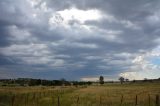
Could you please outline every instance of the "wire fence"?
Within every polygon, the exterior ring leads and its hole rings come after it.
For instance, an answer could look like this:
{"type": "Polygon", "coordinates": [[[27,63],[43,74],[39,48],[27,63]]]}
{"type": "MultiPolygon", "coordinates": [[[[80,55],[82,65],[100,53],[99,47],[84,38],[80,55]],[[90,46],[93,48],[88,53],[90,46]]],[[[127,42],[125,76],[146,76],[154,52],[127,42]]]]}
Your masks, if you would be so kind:
{"type": "Polygon", "coordinates": [[[131,94],[125,95],[124,94],[120,95],[114,95],[110,96],[106,95],[95,95],[97,96],[91,95],[85,95],[85,96],[80,94],[78,95],[69,95],[69,92],[72,92],[72,90],[53,90],[55,91],[36,92],[27,93],[21,94],[7,93],[9,94],[1,94],[0,97],[0,106],[160,106],[160,94],[149,94],[145,92],[141,92],[141,93],[135,95],[131,94]]]}

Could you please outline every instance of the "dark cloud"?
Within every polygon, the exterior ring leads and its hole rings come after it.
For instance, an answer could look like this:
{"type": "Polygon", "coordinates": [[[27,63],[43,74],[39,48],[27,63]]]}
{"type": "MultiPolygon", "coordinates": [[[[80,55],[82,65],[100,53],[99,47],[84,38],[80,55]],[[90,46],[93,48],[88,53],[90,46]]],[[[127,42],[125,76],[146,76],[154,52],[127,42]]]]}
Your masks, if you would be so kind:
{"type": "Polygon", "coordinates": [[[160,21],[160,7],[159,9],[160,2],[157,0],[153,1],[147,0],[140,0],[136,1],[130,0],[122,0],[124,1],[116,0],[91,0],[93,1],[85,0],[66,0],[62,1],[56,0],[23,0],[25,1],[17,0],[13,1],[9,0],[0,0],[0,67],[0,73],[7,77],[19,77],[19,76],[40,78],[57,79],[64,77],[71,80],[69,76],[76,76],[72,79],[79,79],[88,76],[110,75],[117,76],[121,73],[125,72],[135,65],[133,61],[137,56],[146,54],[156,48],[159,44],[158,39],[160,39],[159,33],[160,21]],[[91,16],[83,17],[86,11],[92,12],[88,10],[94,11],[93,19],[87,18],[91,16]],[[65,15],[61,14],[65,9],[69,14],[65,15]],[[77,17],[73,15],[79,13],[77,17]],[[73,8],[75,10],[69,13],[73,8]],[[15,74],[13,76],[9,75],[13,73],[15,74]]]}

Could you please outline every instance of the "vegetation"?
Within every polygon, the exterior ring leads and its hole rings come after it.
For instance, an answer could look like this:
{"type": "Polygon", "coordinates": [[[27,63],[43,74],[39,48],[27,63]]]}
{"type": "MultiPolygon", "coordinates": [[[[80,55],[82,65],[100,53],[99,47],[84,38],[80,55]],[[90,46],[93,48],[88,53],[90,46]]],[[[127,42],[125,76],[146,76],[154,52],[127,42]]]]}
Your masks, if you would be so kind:
{"type": "Polygon", "coordinates": [[[121,83],[122,85],[125,80],[125,78],[124,77],[120,77],[119,79],[121,83]]]}
{"type": "Polygon", "coordinates": [[[146,82],[140,81],[142,82],[134,82],[136,83],[131,82],[127,82],[123,84],[117,83],[104,83],[104,86],[99,86],[95,83],[91,83],[93,84],[89,86],[87,85],[82,85],[62,86],[31,86],[25,87],[21,86],[13,87],[4,86],[0,87],[0,106],[92,106],[131,106],[135,105],[142,106],[155,106],[160,94],[160,81],[146,82]]]}
{"type": "Polygon", "coordinates": [[[99,82],[94,82],[72,81],[66,81],[65,79],[55,80],[51,80],[31,79],[27,78],[9,79],[1,79],[0,82],[0,106],[92,106],[131,106],[135,105],[142,106],[157,106],[159,105],[160,93],[160,79],[156,79],[152,80],[150,79],[138,80],[130,81],[125,79],[119,82],[104,82],[104,80],[103,76],[99,76],[99,82]],[[99,86],[98,83],[103,84],[103,86],[99,86]]]}
{"type": "Polygon", "coordinates": [[[101,85],[104,84],[104,77],[102,76],[100,76],[99,81],[101,85]]]}
{"type": "Polygon", "coordinates": [[[63,78],[59,80],[43,80],[39,79],[23,78],[19,78],[17,79],[1,79],[0,81],[0,85],[3,86],[41,86],[39,85],[46,86],[60,86],[64,85],[62,86],[78,85],[90,85],[93,83],[89,81],[88,82],[80,81],[67,81],[63,78]]]}

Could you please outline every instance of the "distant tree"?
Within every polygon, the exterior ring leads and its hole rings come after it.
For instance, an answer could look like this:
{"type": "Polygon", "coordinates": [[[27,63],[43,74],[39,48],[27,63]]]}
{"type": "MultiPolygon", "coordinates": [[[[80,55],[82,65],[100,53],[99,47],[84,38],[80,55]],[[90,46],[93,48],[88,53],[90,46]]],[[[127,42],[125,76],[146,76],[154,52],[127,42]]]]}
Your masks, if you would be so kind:
{"type": "Polygon", "coordinates": [[[79,85],[78,81],[73,81],[72,84],[76,87],[78,87],[78,83],[79,85]]]}
{"type": "Polygon", "coordinates": [[[36,81],[36,85],[41,85],[41,79],[37,79],[36,81]]]}
{"type": "Polygon", "coordinates": [[[131,82],[135,83],[137,81],[135,79],[131,82]]]}
{"type": "Polygon", "coordinates": [[[68,81],[66,81],[65,84],[65,86],[71,86],[71,83],[68,81]]]}
{"type": "Polygon", "coordinates": [[[27,85],[31,86],[35,86],[36,84],[36,80],[34,79],[30,79],[29,84],[27,85]]]}
{"type": "Polygon", "coordinates": [[[120,77],[119,79],[121,83],[122,85],[125,79],[123,78],[125,77],[120,77]]]}
{"type": "Polygon", "coordinates": [[[89,81],[88,80],[87,85],[91,85],[92,83],[93,82],[89,81]]]}
{"type": "Polygon", "coordinates": [[[149,80],[146,78],[144,78],[144,80],[149,80]]]}
{"type": "Polygon", "coordinates": [[[104,77],[102,76],[99,77],[99,82],[101,85],[104,84],[104,77]]]}
{"type": "Polygon", "coordinates": [[[147,82],[149,80],[146,78],[144,78],[143,82],[147,82]]]}
{"type": "Polygon", "coordinates": [[[62,86],[62,81],[58,80],[54,80],[54,85],[58,86],[62,86]]]}
{"type": "Polygon", "coordinates": [[[60,79],[60,80],[63,86],[65,85],[66,80],[63,78],[60,79]]]}
{"type": "Polygon", "coordinates": [[[128,80],[130,79],[125,79],[126,82],[130,81],[128,80]]]}

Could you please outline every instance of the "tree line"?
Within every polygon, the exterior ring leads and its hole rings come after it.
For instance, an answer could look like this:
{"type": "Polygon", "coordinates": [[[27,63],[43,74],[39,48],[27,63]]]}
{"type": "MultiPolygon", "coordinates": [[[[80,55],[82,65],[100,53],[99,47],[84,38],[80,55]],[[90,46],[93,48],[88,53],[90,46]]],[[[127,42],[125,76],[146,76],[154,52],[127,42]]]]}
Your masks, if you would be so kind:
{"type": "MultiPolygon", "coordinates": [[[[145,78],[142,80],[134,80],[130,81],[129,79],[123,77],[119,77],[119,79],[118,79],[121,84],[125,83],[126,82],[134,82],[132,83],[139,82],[157,82],[158,81],[159,83],[160,79],[160,78],[156,79],[149,79],[145,78]]],[[[105,83],[104,78],[105,77],[101,76],[99,78],[99,83],[102,85],[105,83]]],[[[113,81],[112,82],[113,84],[113,81]]]]}
{"type": "MultiPolygon", "coordinates": [[[[63,78],[59,80],[45,80],[39,79],[25,78],[9,79],[0,79],[0,86],[9,86],[7,85],[16,86],[14,85],[23,86],[41,86],[39,85],[44,86],[68,86],[75,85],[73,86],[84,85],[91,85],[93,83],[100,83],[98,84],[103,85],[103,84],[108,82],[104,81],[104,77],[102,75],[101,77],[100,75],[99,80],[98,82],[84,81],[68,81],[63,78]]],[[[121,77],[118,79],[121,84],[125,83],[126,82],[133,82],[131,83],[140,82],[153,82],[160,81],[160,78],[156,79],[150,79],[144,78],[144,80],[135,80],[129,81],[129,79],[125,79],[124,77],[121,77]]],[[[114,83],[114,81],[110,81],[113,83],[114,83]]]]}
{"type": "Polygon", "coordinates": [[[44,86],[67,86],[76,85],[74,86],[81,85],[90,85],[93,83],[89,81],[85,82],[86,81],[68,81],[64,79],[56,80],[44,80],[40,79],[24,78],[18,78],[16,79],[0,79],[0,82],[2,86],[12,85],[27,86],[37,86],[41,85],[44,86]]]}

